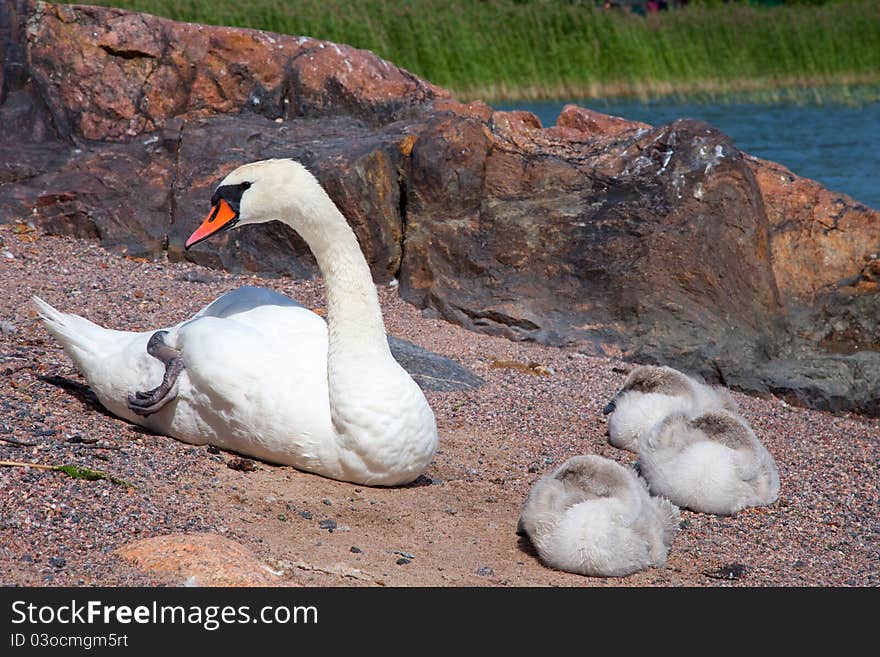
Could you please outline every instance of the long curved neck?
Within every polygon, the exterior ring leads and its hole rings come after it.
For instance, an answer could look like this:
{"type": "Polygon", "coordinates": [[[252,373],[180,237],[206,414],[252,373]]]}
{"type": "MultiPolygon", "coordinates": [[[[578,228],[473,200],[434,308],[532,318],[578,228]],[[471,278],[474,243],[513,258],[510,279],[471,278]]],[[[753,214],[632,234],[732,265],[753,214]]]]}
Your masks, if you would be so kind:
{"type": "Polygon", "coordinates": [[[328,360],[349,354],[361,358],[371,355],[390,356],[378,295],[368,266],[353,231],[342,214],[324,191],[320,190],[303,211],[311,215],[306,222],[309,229],[299,231],[309,245],[325,280],[327,292],[327,318],[329,335],[328,360]]]}
{"type": "Polygon", "coordinates": [[[355,236],[347,221],[317,181],[301,177],[295,184],[296,197],[284,199],[283,192],[265,201],[273,213],[287,211],[288,221],[308,244],[324,277],[327,291],[327,320],[329,337],[327,357],[327,380],[331,439],[322,443],[325,468],[333,477],[370,484],[393,485],[412,481],[430,462],[437,445],[437,431],[434,416],[418,386],[394,358],[389,348],[377,292],[368,266],[355,236]]]}

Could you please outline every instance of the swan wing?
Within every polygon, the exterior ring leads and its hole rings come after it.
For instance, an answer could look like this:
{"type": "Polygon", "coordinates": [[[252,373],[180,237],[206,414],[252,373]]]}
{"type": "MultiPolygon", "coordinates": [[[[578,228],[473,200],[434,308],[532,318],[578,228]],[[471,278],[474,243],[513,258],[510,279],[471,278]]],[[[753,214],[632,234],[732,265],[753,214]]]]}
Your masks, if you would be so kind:
{"type": "Polygon", "coordinates": [[[284,308],[296,307],[305,308],[303,304],[271,289],[254,286],[243,286],[222,295],[201,309],[193,318],[208,316],[226,318],[250,311],[259,306],[276,306],[284,308]]]}

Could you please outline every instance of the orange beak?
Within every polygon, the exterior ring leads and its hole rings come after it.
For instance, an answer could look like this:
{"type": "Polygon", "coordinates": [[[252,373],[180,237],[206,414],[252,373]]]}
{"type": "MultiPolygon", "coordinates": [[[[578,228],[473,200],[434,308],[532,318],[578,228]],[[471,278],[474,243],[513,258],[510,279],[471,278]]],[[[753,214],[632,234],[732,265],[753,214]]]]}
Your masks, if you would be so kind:
{"type": "Polygon", "coordinates": [[[188,249],[192,246],[223,230],[223,229],[232,227],[238,220],[238,214],[229,204],[225,199],[220,199],[217,204],[213,206],[210,213],[195,232],[188,238],[185,244],[185,248],[188,249]]]}

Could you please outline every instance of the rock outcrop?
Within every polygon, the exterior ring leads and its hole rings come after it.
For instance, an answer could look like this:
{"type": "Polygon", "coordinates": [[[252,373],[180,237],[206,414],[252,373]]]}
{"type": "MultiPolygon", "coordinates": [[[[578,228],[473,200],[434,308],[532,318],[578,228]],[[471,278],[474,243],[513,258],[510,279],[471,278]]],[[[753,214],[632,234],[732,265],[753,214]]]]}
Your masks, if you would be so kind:
{"type": "Polygon", "coordinates": [[[368,52],[304,37],[179,23],[123,10],[14,0],[0,6],[0,221],[31,221],[47,231],[100,240],[107,248],[147,257],[190,258],[207,266],[274,275],[312,276],[317,268],[303,241],[285,226],[261,224],[184,253],[181,243],[206,211],[211,189],[225,173],[246,160],[293,156],[311,168],[350,220],[378,283],[399,279],[401,295],[415,305],[473,329],[641,361],[662,362],[747,391],[779,393],[794,403],[880,415],[880,213],[738,150],[728,137],[703,122],[685,121],[654,127],[568,105],[554,126],[544,127],[528,112],[497,112],[482,102],[461,104],[444,91],[368,52]]]}
{"type": "Polygon", "coordinates": [[[207,533],[190,534],[172,534],[136,540],[114,550],[114,555],[131,564],[141,571],[165,580],[172,586],[227,587],[242,587],[300,586],[289,579],[282,579],[281,574],[260,562],[243,545],[219,535],[207,533]]]}
{"type": "Polygon", "coordinates": [[[626,138],[582,134],[579,141],[535,125],[528,116],[497,112],[486,122],[454,116],[438,118],[423,130],[413,152],[409,182],[406,254],[401,273],[402,295],[418,304],[436,308],[443,316],[471,328],[560,345],[572,344],[601,353],[624,352],[660,361],[670,340],[677,342],[678,357],[690,370],[712,362],[730,381],[736,378],[734,361],[777,348],[782,308],[771,264],[768,223],[751,169],[727,137],[702,122],[680,121],[658,129],[638,128],[626,138]]]}

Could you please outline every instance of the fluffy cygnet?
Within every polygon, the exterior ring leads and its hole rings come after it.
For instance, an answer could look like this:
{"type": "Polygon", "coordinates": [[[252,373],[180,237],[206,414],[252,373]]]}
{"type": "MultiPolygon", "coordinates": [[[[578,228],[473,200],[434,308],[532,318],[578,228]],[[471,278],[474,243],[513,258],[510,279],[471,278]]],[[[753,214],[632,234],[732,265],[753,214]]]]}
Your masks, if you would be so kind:
{"type": "Polygon", "coordinates": [[[634,471],[606,458],[594,455],[573,457],[536,483],[524,504],[518,526],[518,533],[529,537],[543,562],[552,568],[592,576],[623,576],[652,567],[663,566],[678,525],[679,509],[666,499],[650,496],[646,484],[634,471]]]}
{"type": "Polygon", "coordinates": [[[737,410],[737,404],[726,388],[708,385],[670,367],[662,366],[638,366],[630,372],[621,388],[603,411],[605,415],[610,415],[608,423],[609,443],[616,447],[633,451],[638,451],[638,439],[641,434],[651,429],[669,415],[679,413],[692,416],[711,409],[722,409],[737,410]]]}
{"type": "Polygon", "coordinates": [[[665,496],[676,505],[696,511],[721,515],[733,514],[747,507],[771,504],[778,498],[780,483],[776,462],[741,416],[726,410],[715,410],[692,417],[682,414],[672,414],[639,439],[639,469],[654,494],[665,496]]]}

